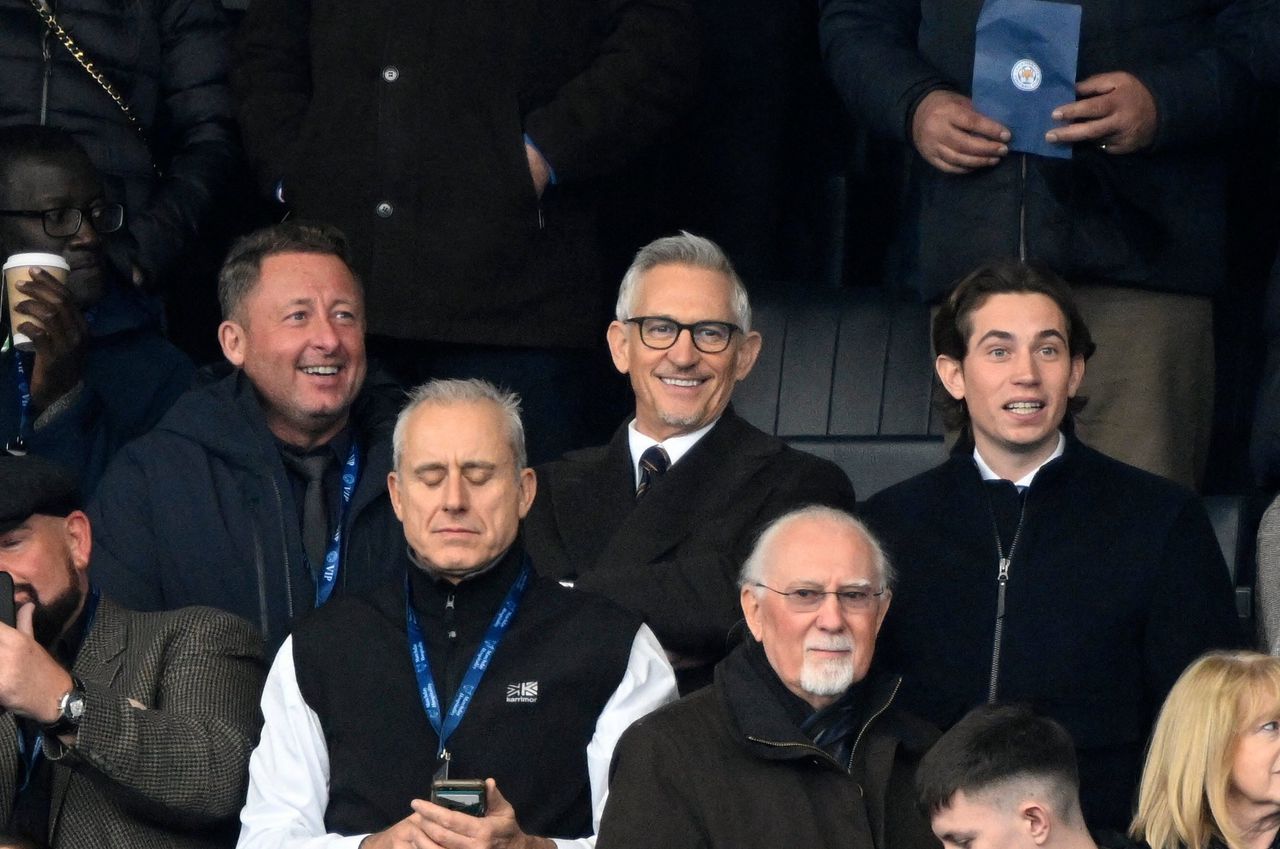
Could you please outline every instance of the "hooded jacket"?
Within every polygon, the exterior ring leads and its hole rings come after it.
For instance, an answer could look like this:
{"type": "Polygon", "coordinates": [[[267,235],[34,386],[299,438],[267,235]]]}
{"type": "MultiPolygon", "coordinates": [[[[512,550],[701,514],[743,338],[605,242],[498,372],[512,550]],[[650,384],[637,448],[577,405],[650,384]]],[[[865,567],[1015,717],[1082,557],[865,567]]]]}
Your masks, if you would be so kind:
{"type": "MultiPolygon", "coordinates": [[[[195,604],[217,607],[247,618],[262,630],[268,650],[274,653],[296,619],[314,607],[314,581],[305,563],[297,510],[276,441],[269,430],[252,384],[239,370],[223,379],[185,394],[153,432],[125,447],[104,476],[88,512],[92,523],[94,578],[119,603],[138,610],[170,609],[195,604]]],[[[396,407],[367,381],[351,412],[351,426],[360,450],[360,475],[344,518],[343,547],[336,594],[370,589],[395,574],[405,545],[403,531],[391,508],[385,480],[391,466],[391,431],[396,407]]]]}

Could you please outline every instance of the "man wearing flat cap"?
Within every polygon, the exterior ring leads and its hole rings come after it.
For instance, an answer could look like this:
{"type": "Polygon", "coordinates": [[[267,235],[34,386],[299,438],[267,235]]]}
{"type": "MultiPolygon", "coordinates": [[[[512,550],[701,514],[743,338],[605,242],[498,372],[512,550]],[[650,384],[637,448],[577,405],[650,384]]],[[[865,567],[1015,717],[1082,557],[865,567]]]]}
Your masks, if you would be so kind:
{"type": "Polygon", "coordinates": [[[116,847],[212,847],[233,845],[237,812],[245,794],[248,755],[256,732],[256,706],[263,678],[261,640],[248,623],[230,614],[200,607],[147,615],[124,610],[102,596],[89,581],[91,530],[71,473],[35,456],[1,456],[0,461],[0,570],[10,575],[17,623],[0,626],[0,830],[60,849],[116,847]]]}

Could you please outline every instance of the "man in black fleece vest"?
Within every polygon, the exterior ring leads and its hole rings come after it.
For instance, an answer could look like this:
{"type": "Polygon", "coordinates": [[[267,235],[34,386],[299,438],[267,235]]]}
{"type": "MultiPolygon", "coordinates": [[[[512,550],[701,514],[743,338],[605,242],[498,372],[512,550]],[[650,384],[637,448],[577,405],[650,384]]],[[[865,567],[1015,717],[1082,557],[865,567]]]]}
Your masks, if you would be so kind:
{"type": "Polygon", "coordinates": [[[604,600],[537,577],[518,537],[519,525],[535,495],[535,474],[527,467],[517,399],[480,380],[433,381],[417,389],[397,421],[389,491],[409,545],[400,576],[369,595],[338,598],[301,623],[278,654],[262,704],[266,727],[251,765],[251,787],[242,819],[241,848],[311,846],[326,835],[339,847],[456,846],[522,849],[591,845],[607,791],[607,768],[617,738],[633,720],[675,697],[674,675],[655,637],[639,618],[604,600]],[[430,803],[433,777],[457,779],[486,779],[487,814],[478,818],[430,803]]]}

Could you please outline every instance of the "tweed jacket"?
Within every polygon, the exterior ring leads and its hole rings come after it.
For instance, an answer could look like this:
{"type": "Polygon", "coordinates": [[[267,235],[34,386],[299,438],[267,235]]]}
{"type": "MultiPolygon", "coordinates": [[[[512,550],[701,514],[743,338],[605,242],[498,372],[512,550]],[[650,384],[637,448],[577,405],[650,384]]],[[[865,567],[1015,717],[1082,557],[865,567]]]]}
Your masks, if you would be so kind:
{"type": "MultiPolygon", "coordinates": [[[[85,684],[87,709],[72,747],[46,739],[44,753],[54,764],[47,843],[55,849],[204,849],[234,845],[236,816],[246,793],[248,759],[260,722],[257,708],[264,676],[261,639],[246,621],[223,612],[201,607],[161,613],[133,613],[103,598],[71,671],[85,684]]],[[[14,715],[0,716],[0,822],[9,820],[19,768],[14,715]]]]}
{"type": "Polygon", "coordinates": [[[540,573],[598,592],[643,616],[666,649],[694,662],[681,671],[681,692],[689,691],[692,671],[701,670],[700,684],[710,683],[710,668],[727,653],[727,633],[741,615],[735,578],[760,526],[795,507],[818,503],[852,510],[855,493],[846,475],[836,465],[792,448],[747,423],[729,408],[704,437],[637,502],[627,426],[621,427],[608,445],[570,453],[563,459],[537,468],[539,491],[525,525],[525,545],[540,573]]]}

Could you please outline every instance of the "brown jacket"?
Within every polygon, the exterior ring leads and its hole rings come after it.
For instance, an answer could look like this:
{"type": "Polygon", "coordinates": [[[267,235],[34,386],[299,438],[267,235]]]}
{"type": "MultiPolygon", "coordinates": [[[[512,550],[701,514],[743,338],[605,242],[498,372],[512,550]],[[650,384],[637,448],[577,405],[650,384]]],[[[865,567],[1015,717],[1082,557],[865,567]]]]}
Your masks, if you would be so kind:
{"type": "Polygon", "coordinates": [[[747,656],[752,647],[744,643],[717,666],[715,684],[639,720],[620,738],[611,768],[610,793],[597,838],[597,849],[650,849],[664,846],[685,849],[777,849],[782,846],[818,849],[939,849],[916,803],[913,784],[916,763],[937,737],[937,730],[894,707],[899,678],[872,680],[866,697],[864,722],[847,763],[838,763],[799,730],[773,691],[778,682],[766,681],[767,669],[747,656]]]}

